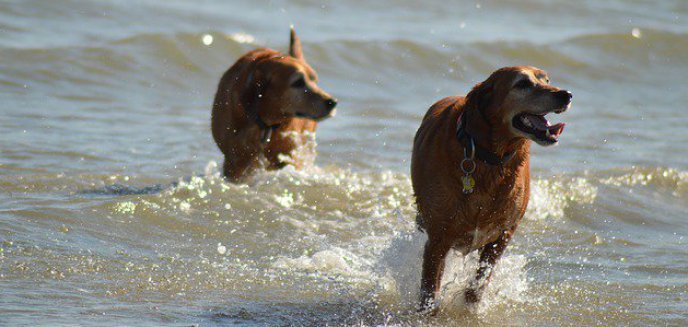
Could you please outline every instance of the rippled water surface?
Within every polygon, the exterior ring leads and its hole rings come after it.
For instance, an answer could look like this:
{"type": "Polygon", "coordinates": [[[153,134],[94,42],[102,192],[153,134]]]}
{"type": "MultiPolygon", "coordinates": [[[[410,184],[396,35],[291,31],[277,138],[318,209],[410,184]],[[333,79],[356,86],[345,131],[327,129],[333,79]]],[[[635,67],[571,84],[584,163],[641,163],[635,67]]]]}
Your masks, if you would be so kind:
{"type": "Polygon", "coordinates": [[[555,325],[684,326],[688,323],[688,117],[685,78],[688,74],[688,5],[685,1],[522,1],[518,2],[372,1],[50,1],[0,1],[0,321],[0,325],[67,325],[336,326],[555,325]],[[444,279],[441,314],[433,318],[417,316],[413,309],[418,291],[423,234],[417,233],[409,172],[411,141],[426,109],[442,96],[463,94],[499,66],[527,64],[547,69],[554,84],[574,92],[573,110],[553,119],[568,122],[558,148],[533,147],[533,190],[527,214],[498,268],[482,304],[468,309],[459,296],[477,263],[475,256],[452,255],[444,279]],[[263,45],[286,51],[289,25],[293,23],[301,36],[306,57],[319,73],[321,87],[339,98],[338,116],[322,123],[317,134],[318,154],[314,167],[258,174],[249,184],[228,184],[218,174],[222,158],[209,133],[210,106],[219,76],[244,52],[263,45]]]}

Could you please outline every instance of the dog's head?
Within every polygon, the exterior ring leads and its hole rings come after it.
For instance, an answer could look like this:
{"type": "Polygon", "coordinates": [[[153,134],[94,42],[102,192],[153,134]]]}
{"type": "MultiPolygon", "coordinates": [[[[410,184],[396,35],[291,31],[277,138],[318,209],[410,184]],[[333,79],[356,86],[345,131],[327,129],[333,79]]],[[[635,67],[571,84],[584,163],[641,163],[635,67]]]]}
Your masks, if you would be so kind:
{"type": "Polygon", "coordinates": [[[483,118],[493,128],[493,136],[505,141],[514,138],[526,138],[544,146],[556,144],[564,128],[565,123],[550,124],[545,115],[553,112],[558,114],[565,111],[570,107],[572,96],[570,92],[550,85],[548,74],[540,69],[528,66],[504,67],[496,71],[485,81],[475,86],[467,96],[467,105],[479,111],[483,118]]]}
{"type": "Polygon", "coordinates": [[[265,58],[260,58],[256,61],[254,70],[250,73],[247,79],[248,87],[244,94],[245,102],[254,107],[264,121],[270,125],[277,124],[286,119],[297,117],[306,118],[319,121],[334,115],[337,102],[332,96],[318,87],[317,82],[318,78],[316,72],[304,59],[300,41],[292,27],[289,55],[274,54],[265,58]]]}

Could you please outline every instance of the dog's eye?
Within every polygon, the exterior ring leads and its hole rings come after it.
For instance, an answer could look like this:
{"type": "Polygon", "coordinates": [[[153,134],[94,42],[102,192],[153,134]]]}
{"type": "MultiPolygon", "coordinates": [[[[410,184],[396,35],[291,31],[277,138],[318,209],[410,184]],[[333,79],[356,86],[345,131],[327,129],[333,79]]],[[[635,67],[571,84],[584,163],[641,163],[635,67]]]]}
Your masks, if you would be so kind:
{"type": "Polygon", "coordinates": [[[524,79],[522,80],[521,80],[514,85],[514,88],[521,89],[526,89],[534,86],[532,82],[528,79],[524,79]]]}
{"type": "Polygon", "coordinates": [[[302,77],[292,83],[291,86],[295,88],[301,88],[305,86],[305,79],[302,77]]]}

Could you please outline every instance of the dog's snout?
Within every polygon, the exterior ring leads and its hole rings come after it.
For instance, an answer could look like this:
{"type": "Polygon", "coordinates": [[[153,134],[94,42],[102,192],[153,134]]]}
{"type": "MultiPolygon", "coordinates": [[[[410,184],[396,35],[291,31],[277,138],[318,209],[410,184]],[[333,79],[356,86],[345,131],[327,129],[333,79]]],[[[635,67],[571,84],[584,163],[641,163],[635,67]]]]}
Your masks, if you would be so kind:
{"type": "Polygon", "coordinates": [[[335,108],[337,104],[337,100],[333,98],[331,98],[326,100],[325,99],[325,104],[328,109],[333,109],[335,108]]]}

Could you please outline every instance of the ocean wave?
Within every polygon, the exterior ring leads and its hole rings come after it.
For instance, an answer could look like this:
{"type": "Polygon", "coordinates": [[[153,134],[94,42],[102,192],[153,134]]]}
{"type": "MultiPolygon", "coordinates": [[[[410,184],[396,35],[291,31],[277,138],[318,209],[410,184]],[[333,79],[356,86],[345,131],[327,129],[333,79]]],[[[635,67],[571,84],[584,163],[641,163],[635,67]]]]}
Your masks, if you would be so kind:
{"type": "MultiPolygon", "coordinates": [[[[587,34],[550,44],[522,41],[452,42],[437,44],[403,39],[384,41],[330,40],[319,43],[304,43],[308,58],[324,71],[335,72],[344,68],[354,80],[363,78],[358,72],[372,72],[380,78],[384,76],[395,77],[413,72],[431,76],[462,77],[493,70],[496,66],[518,63],[567,70],[578,75],[585,74],[591,78],[615,78],[630,73],[647,74],[647,64],[657,68],[665,67],[667,62],[678,68],[685,64],[684,52],[688,47],[687,35],[655,30],[643,30],[642,36],[635,37],[629,33],[587,34]],[[405,67],[402,72],[397,67],[405,67]]],[[[216,76],[242,54],[260,44],[251,34],[237,33],[208,32],[204,33],[156,34],[142,34],[110,42],[102,46],[64,47],[41,49],[0,49],[0,53],[5,59],[5,66],[14,68],[1,80],[8,86],[24,84],[11,81],[23,77],[28,81],[49,83],[60,80],[78,84],[83,82],[108,85],[118,80],[102,80],[106,77],[125,76],[130,84],[133,77],[157,84],[169,83],[187,86],[183,81],[194,74],[201,74],[196,80],[216,76]],[[33,63],[27,66],[21,63],[33,63]]],[[[286,50],[286,43],[267,45],[274,48],[286,50]]]]}
{"type": "Polygon", "coordinates": [[[604,176],[599,179],[601,184],[618,187],[653,187],[661,191],[666,191],[677,197],[688,196],[688,171],[684,171],[672,168],[648,167],[631,167],[633,168],[620,169],[594,174],[604,176]]]}
{"type": "Polygon", "coordinates": [[[217,76],[227,69],[233,60],[250,48],[255,39],[249,34],[235,33],[226,35],[222,33],[206,33],[192,34],[187,33],[176,35],[154,34],[143,34],[99,45],[22,49],[0,49],[0,55],[5,59],[2,64],[3,70],[0,74],[0,82],[7,85],[16,92],[24,92],[41,89],[64,99],[71,100],[83,96],[83,92],[75,93],[74,85],[81,85],[89,89],[89,97],[95,97],[96,102],[123,102],[122,93],[135,89],[139,94],[141,89],[149,89],[164,85],[161,90],[176,93],[175,89],[195,90],[200,83],[207,89],[214,88],[217,76]],[[207,34],[213,36],[213,43],[205,46],[204,38],[207,34]]]}
{"type": "MultiPolygon", "coordinates": [[[[0,183],[7,192],[42,192],[57,191],[78,196],[111,196],[110,209],[117,208],[123,203],[133,203],[132,214],[147,208],[166,211],[170,214],[204,212],[216,217],[224,216],[237,217],[256,214],[281,216],[285,211],[300,212],[304,215],[302,219],[313,216],[321,219],[354,223],[362,218],[386,226],[385,219],[391,218],[395,221],[413,221],[415,207],[409,174],[390,171],[353,171],[331,166],[324,167],[312,166],[305,170],[297,171],[290,167],[276,172],[262,172],[253,177],[248,184],[234,184],[226,182],[220,175],[217,163],[210,161],[203,174],[183,178],[167,183],[154,179],[122,174],[89,174],[41,173],[28,169],[14,169],[9,165],[0,166],[6,173],[0,179],[0,183]]],[[[534,177],[531,183],[531,196],[527,216],[533,219],[565,218],[568,208],[573,205],[593,204],[600,195],[601,187],[623,190],[628,188],[643,189],[670,195],[678,199],[688,196],[688,172],[674,168],[658,167],[632,167],[617,169],[564,174],[550,177],[534,177]]],[[[308,226],[308,222],[285,219],[294,226],[308,226]]],[[[411,223],[406,228],[414,229],[411,223]]]]}

